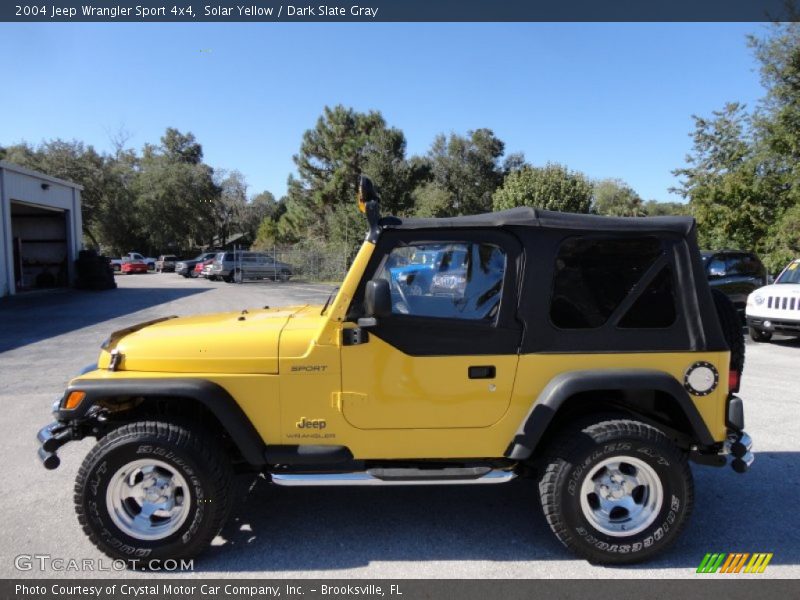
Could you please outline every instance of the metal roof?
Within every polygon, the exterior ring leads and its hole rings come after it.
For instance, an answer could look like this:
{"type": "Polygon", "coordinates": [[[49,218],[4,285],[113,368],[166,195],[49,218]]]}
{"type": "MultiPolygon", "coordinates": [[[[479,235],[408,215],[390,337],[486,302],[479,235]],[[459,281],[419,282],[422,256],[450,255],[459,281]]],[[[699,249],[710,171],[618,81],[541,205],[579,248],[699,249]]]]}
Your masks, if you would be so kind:
{"type": "Polygon", "coordinates": [[[2,160],[0,160],[0,169],[25,175],[49,182],[67,187],[83,190],[84,188],[82,185],[69,181],[50,176],[40,172],[25,168],[10,162],[2,160]]]}

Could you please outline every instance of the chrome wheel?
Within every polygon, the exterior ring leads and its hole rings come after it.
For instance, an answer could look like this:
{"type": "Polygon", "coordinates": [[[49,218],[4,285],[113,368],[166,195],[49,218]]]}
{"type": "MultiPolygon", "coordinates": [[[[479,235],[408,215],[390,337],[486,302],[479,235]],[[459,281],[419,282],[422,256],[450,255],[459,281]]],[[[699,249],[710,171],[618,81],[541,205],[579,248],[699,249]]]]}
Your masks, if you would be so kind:
{"type": "Polygon", "coordinates": [[[638,458],[627,456],[616,456],[604,460],[593,467],[586,476],[581,487],[580,502],[584,517],[599,531],[607,535],[617,537],[634,535],[644,530],[654,522],[662,507],[664,493],[660,478],[651,466],[638,458]]]}
{"type": "Polygon", "coordinates": [[[191,497],[189,486],[183,476],[167,463],[154,459],[135,460],[123,466],[113,475],[107,488],[106,499],[108,512],[115,525],[123,532],[131,537],[141,540],[157,540],[165,538],[174,533],[183,525],[189,513],[191,497]]]}

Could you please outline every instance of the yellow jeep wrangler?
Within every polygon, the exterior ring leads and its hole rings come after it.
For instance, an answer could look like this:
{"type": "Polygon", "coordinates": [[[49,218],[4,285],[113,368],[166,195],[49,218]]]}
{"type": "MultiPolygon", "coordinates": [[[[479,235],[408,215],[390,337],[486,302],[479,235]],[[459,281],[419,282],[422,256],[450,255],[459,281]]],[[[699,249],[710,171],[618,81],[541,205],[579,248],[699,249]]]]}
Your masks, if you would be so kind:
{"type": "Polygon", "coordinates": [[[219,531],[231,507],[231,474],[245,470],[261,472],[276,486],[500,484],[518,477],[537,477],[544,515],[558,539],[577,554],[597,563],[629,563],[650,558],[673,542],[688,519],[694,501],[689,460],[746,472],[753,460],[738,390],[744,359],[744,342],[735,308],[707,285],[692,218],[609,218],[520,208],[497,213],[442,219],[380,218],[378,196],[368,178],[359,181],[359,203],[369,222],[368,234],[341,286],[325,306],[295,306],[151,321],[113,333],[103,344],[98,362],[72,380],[54,407],[55,421],[39,431],[39,456],[47,469],[59,466],[58,449],[67,442],[94,435],[98,442],[81,465],[75,486],[76,511],[84,531],[103,552],[120,559],[175,559],[198,555],[219,531]]]}

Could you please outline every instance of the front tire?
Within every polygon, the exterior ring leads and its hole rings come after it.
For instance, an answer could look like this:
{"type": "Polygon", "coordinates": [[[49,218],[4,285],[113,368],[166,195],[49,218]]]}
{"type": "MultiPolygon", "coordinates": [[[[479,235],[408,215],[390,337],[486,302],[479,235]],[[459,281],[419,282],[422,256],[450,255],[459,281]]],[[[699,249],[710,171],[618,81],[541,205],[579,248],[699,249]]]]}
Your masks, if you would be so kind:
{"type": "Polygon", "coordinates": [[[675,540],[689,518],[693,504],[693,481],[686,457],[660,430],[638,421],[615,419],[592,424],[582,429],[572,430],[561,436],[551,448],[546,468],[539,484],[540,496],[544,514],[553,532],[566,547],[591,562],[601,564],[623,564],[643,561],[664,550],[675,540]]]}
{"type": "Polygon", "coordinates": [[[232,470],[226,451],[208,435],[201,435],[189,427],[158,421],[141,421],[122,426],[101,439],[85,459],[76,478],[74,500],[79,522],[92,543],[113,559],[138,560],[138,566],[146,566],[152,561],[192,558],[204,550],[221,528],[229,512],[232,501],[230,493],[232,470]]]}

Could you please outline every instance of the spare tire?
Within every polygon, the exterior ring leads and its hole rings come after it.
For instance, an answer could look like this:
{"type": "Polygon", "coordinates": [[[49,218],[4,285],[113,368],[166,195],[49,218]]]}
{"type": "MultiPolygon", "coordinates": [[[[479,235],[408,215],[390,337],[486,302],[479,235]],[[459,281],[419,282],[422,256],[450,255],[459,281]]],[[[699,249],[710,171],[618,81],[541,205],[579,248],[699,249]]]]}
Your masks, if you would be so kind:
{"type": "MultiPolygon", "coordinates": [[[[716,289],[712,289],[712,294],[723,335],[730,350],[731,355],[730,362],[730,370],[738,372],[740,376],[743,371],[745,359],[745,342],[743,333],[741,320],[737,311],[731,300],[722,292],[716,289]]],[[[730,391],[738,391],[738,389],[730,391]]]]}

